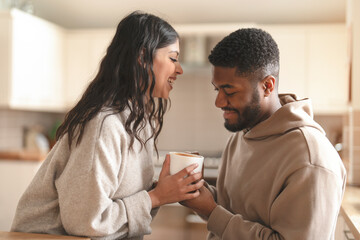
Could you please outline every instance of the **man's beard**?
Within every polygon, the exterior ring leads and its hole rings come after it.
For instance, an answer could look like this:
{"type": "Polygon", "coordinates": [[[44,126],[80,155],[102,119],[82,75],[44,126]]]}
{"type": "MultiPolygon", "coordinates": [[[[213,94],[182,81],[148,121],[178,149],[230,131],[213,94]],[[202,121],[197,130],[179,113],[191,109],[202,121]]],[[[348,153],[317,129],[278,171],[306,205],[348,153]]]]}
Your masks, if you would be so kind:
{"type": "Polygon", "coordinates": [[[259,94],[257,90],[255,88],[254,90],[252,98],[252,99],[249,105],[247,105],[242,114],[236,109],[225,108],[223,109],[235,111],[238,116],[238,119],[236,123],[232,124],[228,123],[226,119],[224,125],[226,129],[232,132],[242,131],[244,129],[249,129],[256,125],[257,123],[257,119],[260,114],[259,94]]]}

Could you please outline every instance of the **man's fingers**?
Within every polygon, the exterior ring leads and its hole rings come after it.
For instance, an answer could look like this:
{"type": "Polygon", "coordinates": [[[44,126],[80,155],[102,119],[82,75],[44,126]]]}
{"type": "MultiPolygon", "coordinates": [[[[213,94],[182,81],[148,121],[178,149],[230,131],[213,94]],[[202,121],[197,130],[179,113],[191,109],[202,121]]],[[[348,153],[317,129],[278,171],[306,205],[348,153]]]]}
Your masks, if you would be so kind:
{"type": "Polygon", "coordinates": [[[195,198],[199,196],[200,196],[200,192],[201,191],[197,190],[196,191],[186,194],[186,200],[194,199],[195,198]]]}
{"type": "Polygon", "coordinates": [[[188,189],[187,187],[188,192],[191,192],[197,190],[201,190],[201,188],[202,188],[204,184],[204,180],[201,180],[197,182],[198,183],[188,185],[188,189]]]}

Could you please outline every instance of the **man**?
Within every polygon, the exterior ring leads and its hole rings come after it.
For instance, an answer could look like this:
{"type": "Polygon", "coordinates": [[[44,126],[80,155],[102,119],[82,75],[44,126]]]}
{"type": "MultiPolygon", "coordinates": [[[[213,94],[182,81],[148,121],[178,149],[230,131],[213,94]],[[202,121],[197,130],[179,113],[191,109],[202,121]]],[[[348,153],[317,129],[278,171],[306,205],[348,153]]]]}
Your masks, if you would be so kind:
{"type": "Polygon", "coordinates": [[[209,56],[209,60],[213,66],[213,76],[212,83],[218,92],[215,103],[217,107],[224,111],[225,127],[234,133],[230,138],[224,151],[217,181],[217,187],[209,186],[201,188],[199,197],[182,203],[196,212],[207,221],[207,227],[209,231],[208,239],[243,240],[267,239],[308,240],[333,239],[336,222],[345,187],[346,173],[340,158],[326,137],[324,131],[313,119],[312,108],[308,99],[298,100],[295,95],[278,95],[279,76],[279,51],[276,43],[269,34],[259,29],[241,29],[232,33],[217,44],[209,56]]]}

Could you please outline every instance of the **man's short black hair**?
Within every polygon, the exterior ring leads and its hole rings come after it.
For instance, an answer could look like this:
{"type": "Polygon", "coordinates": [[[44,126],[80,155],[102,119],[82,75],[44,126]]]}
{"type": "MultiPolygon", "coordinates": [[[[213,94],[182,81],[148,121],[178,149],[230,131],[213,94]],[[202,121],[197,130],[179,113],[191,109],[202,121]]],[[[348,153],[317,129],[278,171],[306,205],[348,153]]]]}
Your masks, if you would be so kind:
{"type": "Polygon", "coordinates": [[[229,67],[231,68],[236,67],[239,75],[247,75],[255,73],[255,75],[262,78],[272,74],[278,80],[279,66],[279,50],[276,43],[270,34],[260,29],[252,28],[244,28],[231,33],[218,43],[211,52],[208,58],[212,65],[222,67],[229,67]]]}

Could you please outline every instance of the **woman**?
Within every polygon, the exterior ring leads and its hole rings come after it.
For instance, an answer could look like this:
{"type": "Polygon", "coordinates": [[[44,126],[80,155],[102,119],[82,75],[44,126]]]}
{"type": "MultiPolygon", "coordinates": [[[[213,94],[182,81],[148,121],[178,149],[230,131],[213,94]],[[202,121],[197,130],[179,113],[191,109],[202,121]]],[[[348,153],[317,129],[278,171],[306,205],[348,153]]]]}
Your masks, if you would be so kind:
{"type": "Polygon", "coordinates": [[[152,158],[154,144],[161,130],[168,96],[177,75],[183,72],[178,60],[179,54],[179,37],[175,30],[164,20],[149,14],[134,12],[123,19],[119,24],[115,35],[100,66],[99,72],[75,107],[67,114],[64,122],[59,128],[57,134],[57,143],[49,154],[32,182],[20,200],[12,227],[13,231],[85,236],[95,239],[142,239],[143,235],[151,233],[150,223],[157,207],[161,205],[194,198],[199,195],[198,190],[203,184],[200,173],[191,174],[196,166],[191,166],[174,175],[169,176],[169,158],[165,159],[158,183],[154,184],[152,158]]]}

